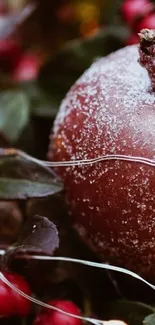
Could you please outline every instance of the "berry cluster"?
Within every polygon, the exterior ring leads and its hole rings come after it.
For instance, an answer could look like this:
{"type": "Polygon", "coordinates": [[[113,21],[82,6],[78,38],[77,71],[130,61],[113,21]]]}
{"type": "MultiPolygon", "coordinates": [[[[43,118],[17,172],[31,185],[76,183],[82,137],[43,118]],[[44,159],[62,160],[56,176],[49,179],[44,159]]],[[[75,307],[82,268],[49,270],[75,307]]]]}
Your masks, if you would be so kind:
{"type": "Polygon", "coordinates": [[[121,11],[125,21],[126,21],[128,25],[131,29],[131,34],[129,38],[126,43],[126,45],[130,45],[138,43],[139,41],[138,33],[143,29],[147,28],[150,29],[155,29],[155,7],[151,1],[147,0],[124,0],[123,5],[122,3],[121,11]]]}
{"type": "MultiPolygon", "coordinates": [[[[14,316],[25,317],[29,315],[31,311],[31,302],[27,299],[22,296],[12,289],[0,279],[0,317],[10,317],[14,316]]],[[[35,325],[43,325],[47,324],[58,325],[56,324],[63,325],[80,325],[83,323],[80,319],[72,317],[51,309],[44,308],[36,317],[33,323],[35,325]]],[[[13,273],[8,273],[4,272],[3,274],[8,281],[15,287],[27,295],[32,297],[32,293],[29,285],[25,279],[21,276],[17,274],[13,273]]],[[[70,301],[60,300],[52,300],[48,302],[48,304],[64,311],[64,312],[72,314],[77,316],[81,316],[80,310],[78,308],[74,303],[70,301]]]]}
{"type": "Polygon", "coordinates": [[[0,70],[4,73],[5,73],[9,74],[14,82],[18,82],[23,81],[35,79],[37,76],[39,63],[37,58],[35,54],[24,53],[20,47],[19,43],[11,39],[6,39],[8,40],[0,40],[0,70]]]}
{"type": "MultiPolygon", "coordinates": [[[[52,309],[44,308],[38,313],[33,321],[32,325],[82,325],[83,323],[80,318],[82,315],[79,309],[76,304],[71,301],[67,300],[49,300],[47,304],[60,310],[64,311],[64,313],[52,309]],[[70,316],[69,314],[75,315],[75,317],[70,316]]],[[[31,310],[31,302],[27,299],[22,296],[6,284],[0,279],[0,318],[6,318],[14,316],[21,317],[26,317],[30,314],[31,310]]],[[[32,297],[32,293],[29,285],[23,277],[18,274],[14,273],[10,273],[4,272],[3,274],[8,281],[15,287],[27,295],[32,297]]],[[[123,322],[119,321],[108,321],[104,324],[111,325],[128,325],[123,322]]]]}
{"type": "MultiPolygon", "coordinates": [[[[20,40],[13,38],[9,38],[7,39],[0,39],[0,72],[9,76],[13,82],[17,82],[17,83],[22,81],[36,79],[38,73],[39,67],[39,60],[35,53],[25,53],[20,42],[20,40]]],[[[0,0],[0,21],[2,18],[2,21],[10,15],[10,8],[8,8],[6,1],[0,0]]]]}

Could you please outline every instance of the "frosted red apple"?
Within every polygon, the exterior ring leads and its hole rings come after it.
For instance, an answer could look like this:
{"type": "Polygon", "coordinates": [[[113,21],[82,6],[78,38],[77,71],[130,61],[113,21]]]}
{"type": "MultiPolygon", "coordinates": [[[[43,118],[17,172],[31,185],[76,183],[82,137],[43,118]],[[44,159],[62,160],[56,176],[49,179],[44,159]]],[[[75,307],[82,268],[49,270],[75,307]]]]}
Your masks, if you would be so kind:
{"type": "MultiPolygon", "coordinates": [[[[64,160],[87,159],[109,154],[116,154],[145,157],[146,158],[155,159],[155,94],[147,70],[140,65],[138,47],[134,45],[122,49],[104,58],[97,60],[72,87],[63,101],[56,119],[51,137],[48,158],[57,161],[64,160]]],[[[64,181],[69,214],[74,226],[86,243],[96,251],[103,260],[124,266],[141,274],[146,277],[155,279],[155,167],[136,162],[114,160],[112,161],[103,161],[90,166],[58,167],[57,171],[64,181]]],[[[155,55],[153,50],[151,55],[155,55]]]]}

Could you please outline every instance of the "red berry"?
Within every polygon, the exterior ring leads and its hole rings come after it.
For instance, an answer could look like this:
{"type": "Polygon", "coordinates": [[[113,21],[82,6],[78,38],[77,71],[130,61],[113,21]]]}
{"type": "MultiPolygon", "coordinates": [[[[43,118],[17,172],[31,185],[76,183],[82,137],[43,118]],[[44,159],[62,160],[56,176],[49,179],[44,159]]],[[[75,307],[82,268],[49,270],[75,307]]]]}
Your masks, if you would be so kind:
{"type": "Polygon", "coordinates": [[[20,55],[21,55],[21,51],[20,47],[18,43],[12,40],[0,40],[0,69],[2,69],[4,71],[10,71],[16,64],[19,59],[20,55]]]}
{"type": "Polygon", "coordinates": [[[23,54],[17,64],[13,72],[12,77],[15,81],[19,82],[22,81],[33,80],[37,78],[39,67],[39,61],[36,55],[28,54],[23,54]]]}
{"type": "MultiPolygon", "coordinates": [[[[6,284],[0,279],[0,316],[11,316],[15,315],[22,316],[26,316],[30,313],[31,303],[30,301],[23,297],[13,290],[6,284]]],[[[11,284],[22,291],[26,294],[30,296],[31,295],[31,291],[29,286],[25,279],[21,276],[17,274],[8,273],[4,273],[4,275],[11,284]]]]}
{"type": "Polygon", "coordinates": [[[127,40],[126,39],[125,45],[131,45],[139,43],[139,36],[136,34],[131,35],[127,40]]]}
{"type": "Polygon", "coordinates": [[[137,32],[139,32],[143,29],[147,28],[148,29],[155,29],[155,13],[153,13],[145,17],[137,24],[136,28],[137,32]]]}
{"type": "MultiPolygon", "coordinates": [[[[49,309],[43,309],[43,310],[36,318],[33,325],[47,325],[45,324],[52,325],[82,325],[82,321],[79,319],[69,316],[57,311],[49,309]]],[[[81,314],[79,310],[76,305],[72,302],[71,301],[59,300],[52,300],[48,302],[48,304],[69,313],[73,314],[77,316],[81,316],[81,314]]]]}
{"type": "Polygon", "coordinates": [[[4,284],[2,280],[0,280],[0,317],[5,316],[11,316],[13,313],[13,306],[12,301],[11,290],[5,283],[4,284]]]}
{"type": "Polygon", "coordinates": [[[135,19],[142,15],[144,15],[148,13],[152,9],[152,5],[150,1],[146,0],[125,0],[122,6],[121,10],[123,15],[125,19],[128,23],[132,24],[135,19]]]}

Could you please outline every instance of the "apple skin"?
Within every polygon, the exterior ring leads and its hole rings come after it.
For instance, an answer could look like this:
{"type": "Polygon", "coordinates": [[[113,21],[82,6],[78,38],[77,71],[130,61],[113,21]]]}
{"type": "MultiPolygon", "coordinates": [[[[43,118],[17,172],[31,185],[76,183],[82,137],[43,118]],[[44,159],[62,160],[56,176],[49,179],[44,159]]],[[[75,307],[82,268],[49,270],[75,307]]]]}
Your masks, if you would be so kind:
{"type": "MultiPolygon", "coordinates": [[[[124,48],[104,58],[97,60],[72,87],[63,101],[55,121],[53,131],[51,135],[48,156],[49,160],[53,161],[88,159],[109,154],[117,154],[137,156],[153,159],[155,158],[155,95],[151,90],[151,83],[147,71],[138,64],[138,47],[134,45],[124,48]]],[[[74,226],[84,241],[105,261],[116,264],[137,272],[149,279],[155,280],[155,168],[141,163],[116,160],[109,160],[86,166],[60,167],[55,169],[64,182],[66,195],[66,201],[70,218],[74,226]]]]}

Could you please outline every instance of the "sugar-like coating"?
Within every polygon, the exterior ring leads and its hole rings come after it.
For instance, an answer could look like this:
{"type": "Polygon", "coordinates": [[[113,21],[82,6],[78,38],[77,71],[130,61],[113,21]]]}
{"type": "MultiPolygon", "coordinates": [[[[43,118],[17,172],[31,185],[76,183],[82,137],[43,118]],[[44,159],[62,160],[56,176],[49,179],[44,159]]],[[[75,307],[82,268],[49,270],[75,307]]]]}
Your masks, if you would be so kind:
{"type": "MultiPolygon", "coordinates": [[[[120,50],[104,58],[97,60],[78,80],[72,87],[63,101],[55,121],[48,154],[50,160],[64,160],[87,159],[109,154],[121,154],[155,159],[155,95],[152,91],[151,84],[147,71],[138,64],[138,46],[131,46],[120,50]]],[[[155,168],[143,165],[139,163],[119,161],[102,161],[95,165],[60,168],[56,170],[64,180],[66,191],[66,199],[70,217],[81,236],[102,258],[126,267],[148,277],[153,278],[155,274],[154,266],[155,258],[155,168]]]]}

